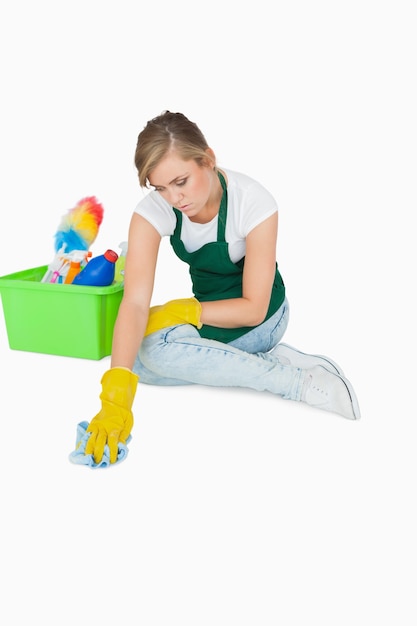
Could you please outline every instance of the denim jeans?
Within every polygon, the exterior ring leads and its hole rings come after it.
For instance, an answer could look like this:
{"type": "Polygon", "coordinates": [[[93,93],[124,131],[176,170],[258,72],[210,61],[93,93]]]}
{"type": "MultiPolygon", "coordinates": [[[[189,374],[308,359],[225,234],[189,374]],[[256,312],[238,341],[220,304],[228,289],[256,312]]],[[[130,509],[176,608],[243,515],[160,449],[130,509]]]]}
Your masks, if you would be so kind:
{"type": "Polygon", "coordinates": [[[289,307],[286,299],[277,312],[268,320],[237,339],[227,344],[213,340],[202,338],[194,326],[186,324],[164,328],[149,335],[144,338],[133,368],[134,372],[139,375],[141,383],[156,385],[178,385],[197,384],[221,387],[243,387],[261,391],[268,391],[287,399],[300,400],[302,386],[304,379],[304,371],[296,367],[281,364],[271,351],[280,341],[287,327],[289,316],[289,307]]]}

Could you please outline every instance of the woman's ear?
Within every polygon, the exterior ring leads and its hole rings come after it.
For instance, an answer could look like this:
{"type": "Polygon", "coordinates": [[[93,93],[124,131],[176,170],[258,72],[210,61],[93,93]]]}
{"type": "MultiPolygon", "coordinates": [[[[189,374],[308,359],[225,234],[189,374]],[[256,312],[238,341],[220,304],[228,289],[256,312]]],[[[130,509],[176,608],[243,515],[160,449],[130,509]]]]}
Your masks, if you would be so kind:
{"type": "Polygon", "coordinates": [[[205,151],[207,155],[207,157],[204,162],[204,166],[205,165],[209,167],[214,168],[216,167],[216,159],[214,151],[210,148],[207,148],[205,151]]]}

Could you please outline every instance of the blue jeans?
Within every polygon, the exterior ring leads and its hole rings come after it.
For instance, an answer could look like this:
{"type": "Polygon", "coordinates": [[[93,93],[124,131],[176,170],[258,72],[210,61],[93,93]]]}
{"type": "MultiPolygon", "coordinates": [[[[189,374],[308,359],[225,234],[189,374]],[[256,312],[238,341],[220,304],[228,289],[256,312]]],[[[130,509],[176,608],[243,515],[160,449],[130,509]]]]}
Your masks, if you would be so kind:
{"type": "Polygon", "coordinates": [[[300,400],[304,374],[302,369],[288,365],[282,365],[276,357],[269,353],[280,341],[287,327],[289,315],[289,307],[286,299],[277,312],[268,320],[237,339],[227,344],[213,340],[202,338],[194,326],[186,324],[164,328],[149,335],[144,338],[133,368],[134,372],[139,375],[141,383],[156,385],[178,385],[197,384],[221,387],[242,387],[271,392],[287,399],[300,400]]]}

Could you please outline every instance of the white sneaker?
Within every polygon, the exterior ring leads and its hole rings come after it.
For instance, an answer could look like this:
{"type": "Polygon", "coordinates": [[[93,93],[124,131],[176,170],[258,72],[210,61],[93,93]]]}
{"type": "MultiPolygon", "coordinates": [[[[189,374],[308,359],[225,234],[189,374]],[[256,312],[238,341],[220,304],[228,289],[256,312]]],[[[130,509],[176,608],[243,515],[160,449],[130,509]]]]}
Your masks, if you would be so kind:
{"type": "Polygon", "coordinates": [[[324,366],[327,370],[340,376],[345,376],[339,365],[326,356],[321,355],[309,354],[304,353],[289,345],[284,343],[279,343],[271,352],[272,355],[277,357],[283,365],[290,365],[304,369],[308,369],[318,365],[324,366]]]}
{"type": "Polygon", "coordinates": [[[358,402],[353,389],[349,381],[345,378],[334,373],[329,372],[325,367],[319,365],[307,370],[301,397],[301,401],[313,407],[339,414],[348,419],[356,420],[360,418],[360,412],[358,402]]]}

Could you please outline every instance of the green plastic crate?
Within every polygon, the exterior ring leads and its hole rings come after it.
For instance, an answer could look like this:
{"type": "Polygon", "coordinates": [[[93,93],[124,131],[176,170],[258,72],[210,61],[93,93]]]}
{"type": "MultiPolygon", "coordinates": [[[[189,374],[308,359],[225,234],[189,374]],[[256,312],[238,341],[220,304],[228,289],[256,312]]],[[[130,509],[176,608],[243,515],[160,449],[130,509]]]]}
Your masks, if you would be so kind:
{"type": "Polygon", "coordinates": [[[113,330],[123,293],[123,285],[118,283],[105,287],[97,287],[44,283],[40,282],[48,269],[46,265],[0,277],[0,291],[10,349],[97,360],[111,354],[113,330]]]}

